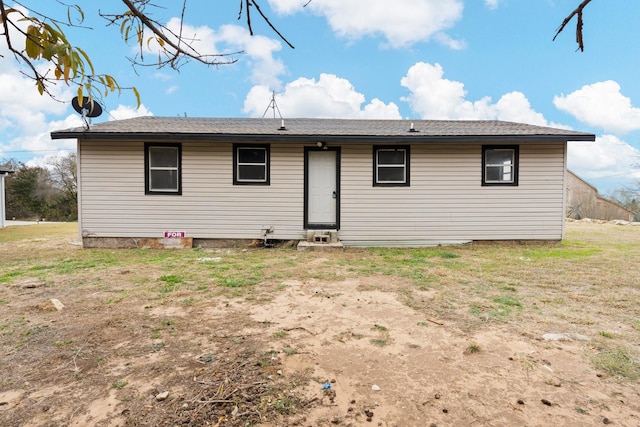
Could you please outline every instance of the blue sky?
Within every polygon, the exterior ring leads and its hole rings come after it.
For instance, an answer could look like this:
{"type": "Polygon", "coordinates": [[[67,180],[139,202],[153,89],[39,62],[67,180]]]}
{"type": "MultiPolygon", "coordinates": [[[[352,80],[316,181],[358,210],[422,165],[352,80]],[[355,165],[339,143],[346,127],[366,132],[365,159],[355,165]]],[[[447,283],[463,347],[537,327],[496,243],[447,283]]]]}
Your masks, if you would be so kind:
{"type": "MultiPolygon", "coordinates": [[[[186,33],[195,35],[200,52],[215,53],[245,51],[234,65],[208,67],[191,61],[178,71],[153,67],[133,68],[127,58],[136,54],[135,48],[122,42],[117,27],[107,27],[97,15],[94,2],[81,2],[90,29],[66,31],[72,42],[89,53],[97,70],[113,75],[123,87],[134,86],[142,93],[142,108],[135,110],[135,97],[128,91],[103,98],[105,113],[93,123],[138,115],[209,117],[261,117],[269,107],[272,91],[283,117],[317,117],[415,119],[499,119],[592,132],[598,137],[595,143],[569,143],[568,166],[605,194],[640,181],[640,129],[640,54],[634,44],[640,39],[640,1],[594,0],[584,12],[585,52],[576,52],[574,21],[552,42],[556,28],[580,0],[315,0],[303,7],[308,0],[263,0],[262,8],[296,49],[288,48],[253,12],[254,36],[249,36],[244,20],[238,20],[238,1],[217,2],[189,0],[185,15],[186,33]]],[[[9,56],[0,59],[0,159],[15,158],[29,164],[41,164],[48,156],[75,149],[75,141],[50,141],[50,130],[78,126],[82,123],[70,105],[39,96],[32,82],[20,74],[19,65],[9,56]]],[[[165,8],[149,9],[155,18],[170,25],[181,12],[181,2],[158,0],[165,8]]],[[[31,6],[64,19],[66,15],[57,2],[30,1],[31,6]]],[[[120,12],[125,7],[119,1],[99,3],[103,12],[120,12]]],[[[54,90],[60,99],[71,100],[74,90],[61,85],[54,90]]],[[[145,51],[146,59],[155,55],[145,51]]],[[[6,52],[0,43],[0,55],[6,52]]]]}

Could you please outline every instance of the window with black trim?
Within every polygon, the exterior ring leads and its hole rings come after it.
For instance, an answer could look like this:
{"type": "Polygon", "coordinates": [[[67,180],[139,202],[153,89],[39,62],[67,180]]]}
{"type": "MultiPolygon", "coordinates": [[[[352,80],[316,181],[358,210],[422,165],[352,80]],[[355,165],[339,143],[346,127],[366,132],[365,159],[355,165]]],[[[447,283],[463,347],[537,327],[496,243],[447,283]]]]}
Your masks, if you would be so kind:
{"type": "Polygon", "coordinates": [[[181,182],[181,144],[163,144],[145,143],[145,194],[164,194],[181,195],[182,191],[181,182]]]}
{"type": "Polygon", "coordinates": [[[518,176],[519,146],[482,146],[482,166],[483,172],[482,185],[489,186],[493,185],[518,186],[518,176]]]}
{"type": "Polygon", "coordinates": [[[251,145],[233,144],[233,162],[234,166],[233,175],[233,181],[234,185],[269,185],[270,181],[270,146],[267,144],[253,144],[251,145]]]}
{"type": "Polygon", "coordinates": [[[410,152],[409,146],[373,146],[373,186],[409,186],[410,182],[409,178],[410,152]]]}

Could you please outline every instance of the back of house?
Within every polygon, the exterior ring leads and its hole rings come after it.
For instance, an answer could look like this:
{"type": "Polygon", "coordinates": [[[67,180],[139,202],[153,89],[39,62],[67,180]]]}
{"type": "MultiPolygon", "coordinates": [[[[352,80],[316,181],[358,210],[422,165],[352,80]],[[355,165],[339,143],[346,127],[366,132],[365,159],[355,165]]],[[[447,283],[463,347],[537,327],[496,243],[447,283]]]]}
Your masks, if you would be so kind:
{"type": "Polygon", "coordinates": [[[232,242],[248,243],[257,240],[295,240],[361,246],[417,246],[458,243],[483,240],[562,240],[564,231],[567,141],[595,141],[594,134],[510,122],[478,121],[289,119],[238,119],[142,117],[53,132],[53,139],[77,138],[79,194],[79,225],[85,246],[139,246],[144,242],[182,239],[188,245],[202,246],[232,242]]]}

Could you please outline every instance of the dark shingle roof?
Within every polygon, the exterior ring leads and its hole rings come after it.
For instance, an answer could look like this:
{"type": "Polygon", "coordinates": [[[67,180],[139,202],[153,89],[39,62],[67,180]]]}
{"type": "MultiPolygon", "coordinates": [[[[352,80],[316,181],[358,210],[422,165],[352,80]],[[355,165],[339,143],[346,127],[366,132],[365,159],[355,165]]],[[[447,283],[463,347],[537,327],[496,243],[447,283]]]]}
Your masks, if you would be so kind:
{"type": "Polygon", "coordinates": [[[364,120],[342,119],[303,119],[243,118],[198,118],[145,116],[136,118],[94,124],[88,131],[83,127],[52,132],[52,139],[72,138],[101,139],[119,137],[134,139],[156,140],[169,138],[190,139],[214,139],[223,138],[244,139],[285,140],[294,139],[298,141],[322,138],[326,140],[376,140],[428,142],[445,141],[497,140],[502,139],[529,141],[537,140],[574,141],[595,141],[595,135],[582,132],[503,121],[420,120],[364,120]],[[414,131],[410,131],[412,124],[414,131]]]}
{"type": "Polygon", "coordinates": [[[0,175],[9,174],[15,173],[14,172],[14,171],[6,169],[0,168],[0,175]]]}

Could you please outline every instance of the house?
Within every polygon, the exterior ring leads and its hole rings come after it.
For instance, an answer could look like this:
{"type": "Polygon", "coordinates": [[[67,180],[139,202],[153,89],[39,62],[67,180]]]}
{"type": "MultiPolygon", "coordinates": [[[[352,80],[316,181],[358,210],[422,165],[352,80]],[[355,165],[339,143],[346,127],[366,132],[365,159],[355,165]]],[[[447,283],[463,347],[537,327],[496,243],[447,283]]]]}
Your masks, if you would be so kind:
{"type": "Polygon", "coordinates": [[[582,219],[587,218],[605,220],[621,220],[630,222],[634,221],[634,212],[600,195],[597,189],[569,170],[567,172],[567,212],[566,217],[574,219],[582,219]]]}
{"type": "Polygon", "coordinates": [[[229,241],[278,240],[308,240],[319,243],[339,241],[349,246],[418,246],[488,240],[562,240],[564,231],[567,141],[595,141],[594,134],[501,121],[368,120],[142,117],[96,124],[89,129],[79,128],[51,132],[54,139],[77,138],[79,225],[85,247],[169,244],[181,238],[181,244],[203,246],[229,241]]]}
{"type": "Polygon", "coordinates": [[[0,168],[0,228],[5,228],[6,212],[6,207],[5,184],[4,180],[6,175],[14,173],[14,171],[9,170],[0,168]]]}

